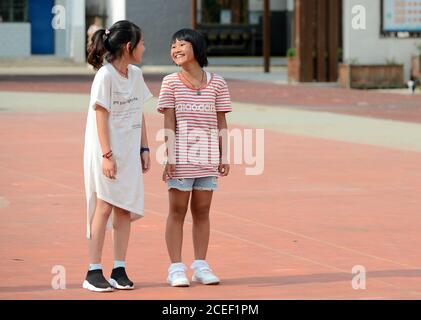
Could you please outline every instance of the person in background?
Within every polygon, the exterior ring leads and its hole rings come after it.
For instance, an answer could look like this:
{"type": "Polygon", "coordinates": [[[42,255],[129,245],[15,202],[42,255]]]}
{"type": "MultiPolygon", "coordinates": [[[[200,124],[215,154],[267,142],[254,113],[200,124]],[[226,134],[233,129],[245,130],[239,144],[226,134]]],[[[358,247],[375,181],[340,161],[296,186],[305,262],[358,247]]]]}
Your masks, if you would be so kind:
{"type": "Polygon", "coordinates": [[[92,42],[92,38],[96,31],[103,29],[103,25],[102,20],[100,17],[96,16],[94,19],[94,23],[91,25],[89,27],[87,31],[87,48],[89,48],[92,42]]]}

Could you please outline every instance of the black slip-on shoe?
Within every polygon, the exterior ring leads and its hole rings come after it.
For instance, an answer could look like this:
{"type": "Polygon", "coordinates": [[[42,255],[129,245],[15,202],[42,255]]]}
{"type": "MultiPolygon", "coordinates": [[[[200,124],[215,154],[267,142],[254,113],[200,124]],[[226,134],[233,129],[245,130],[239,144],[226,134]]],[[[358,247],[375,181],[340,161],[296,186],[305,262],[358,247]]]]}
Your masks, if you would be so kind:
{"type": "Polygon", "coordinates": [[[133,290],[134,288],[134,283],[129,279],[127,275],[124,267],[119,267],[113,269],[109,282],[113,287],[118,289],[121,290],[133,290]]]}
{"type": "Polygon", "coordinates": [[[91,291],[98,292],[112,292],[113,288],[108,281],[104,277],[101,269],[97,269],[99,270],[92,270],[88,271],[85,281],[83,283],[83,288],[91,291]]]}

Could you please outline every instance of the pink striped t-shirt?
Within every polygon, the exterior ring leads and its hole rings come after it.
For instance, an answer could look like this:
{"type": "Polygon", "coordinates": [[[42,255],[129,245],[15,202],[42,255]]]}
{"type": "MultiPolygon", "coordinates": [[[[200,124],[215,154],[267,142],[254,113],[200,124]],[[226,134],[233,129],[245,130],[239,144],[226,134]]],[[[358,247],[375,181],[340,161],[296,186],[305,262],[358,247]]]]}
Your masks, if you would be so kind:
{"type": "Polygon", "coordinates": [[[217,120],[217,112],[232,112],[230,96],[226,82],[222,76],[212,73],[207,73],[208,82],[206,86],[200,89],[200,94],[198,94],[198,90],[190,87],[181,77],[178,72],[166,76],[163,80],[160,92],[157,110],[163,114],[165,108],[175,108],[176,125],[175,140],[175,147],[176,169],[173,178],[192,178],[212,176],[218,176],[218,166],[220,162],[219,141],[219,136],[217,120]]]}

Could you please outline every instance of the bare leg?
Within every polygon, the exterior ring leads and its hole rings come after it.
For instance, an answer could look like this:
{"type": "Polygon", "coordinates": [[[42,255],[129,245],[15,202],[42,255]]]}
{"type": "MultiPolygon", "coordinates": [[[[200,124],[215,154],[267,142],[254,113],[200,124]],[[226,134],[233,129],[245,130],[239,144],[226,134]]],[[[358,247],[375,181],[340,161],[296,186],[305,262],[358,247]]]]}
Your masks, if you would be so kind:
{"type": "Polygon", "coordinates": [[[209,215],[210,209],[213,193],[213,191],[205,191],[193,190],[192,194],[191,207],[193,222],[193,231],[192,229],[195,258],[197,260],[206,260],[206,256],[209,242],[210,232],[210,224],[209,215]]]}
{"type": "Polygon", "coordinates": [[[115,207],[114,209],[113,224],[113,241],[114,259],[116,260],[125,261],[129,241],[130,233],[131,222],[130,213],[123,209],[115,207]]]}
{"type": "Polygon", "coordinates": [[[183,237],[183,230],[184,220],[187,212],[189,199],[190,197],[190,192],[186,192],[180,191],[176,189],[169,189],[169,214],[167,220],[165,237],[168,251],[171,262],[173,263],[182,262],[181,256],[183,237]]]}
{"type": "Polygon", "coordinates": [[[94,214],[91,227],[91,238],[88,242],[90,264],[97,264],[101,263],[102,256],[102,252],[104,243],[107,221],[112,211],[113,206],[110,204],[98,198],[97,199],[96,204],[96,208],[94,214]]]}

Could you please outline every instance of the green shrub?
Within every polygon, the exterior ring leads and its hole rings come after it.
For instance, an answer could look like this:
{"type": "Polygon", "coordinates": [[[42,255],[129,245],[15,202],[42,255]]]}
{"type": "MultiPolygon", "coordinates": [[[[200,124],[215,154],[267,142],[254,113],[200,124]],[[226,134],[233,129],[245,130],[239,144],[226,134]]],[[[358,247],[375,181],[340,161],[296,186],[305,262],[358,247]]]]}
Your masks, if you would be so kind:
{"type": "Polygon", "coordinates": [[[387,58],[386,60],[386,64],[389,65],[397,65],[398,63],[394,57],[390,58],[391,59],[387,58]]]}
{"type": "Polygon", "coordinates": [[[290,57],[291,58],[296,56],[296,49],[294,48],[289,48],[287,51],[287,57],[290,57]]]}

